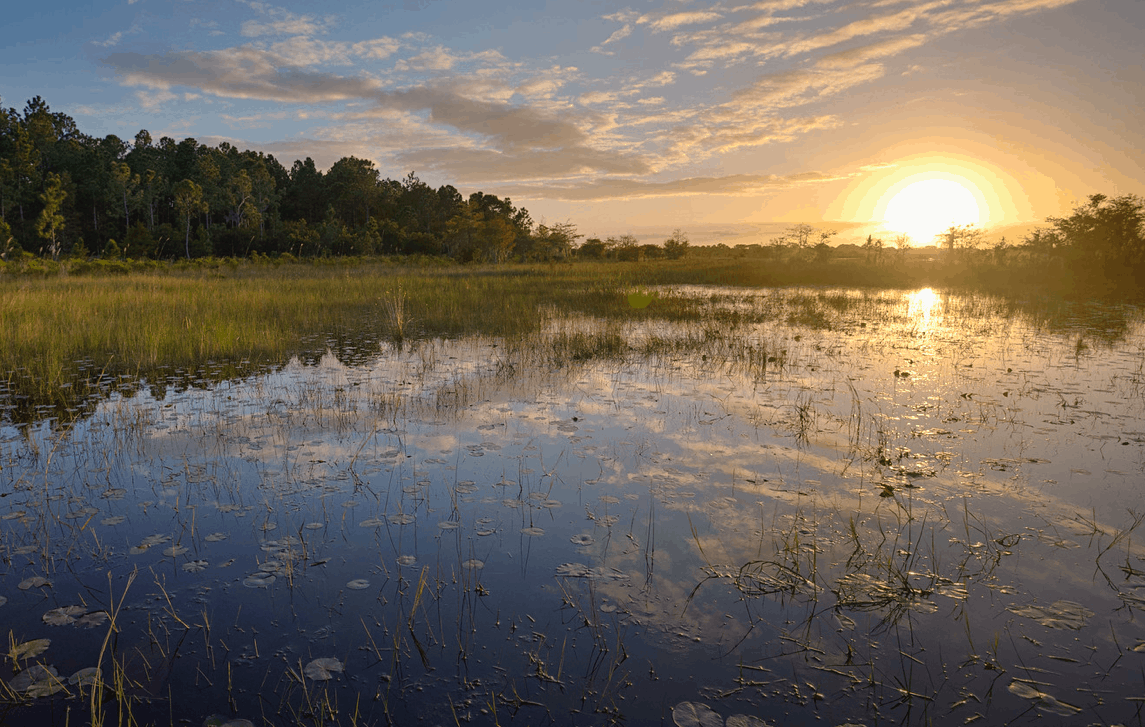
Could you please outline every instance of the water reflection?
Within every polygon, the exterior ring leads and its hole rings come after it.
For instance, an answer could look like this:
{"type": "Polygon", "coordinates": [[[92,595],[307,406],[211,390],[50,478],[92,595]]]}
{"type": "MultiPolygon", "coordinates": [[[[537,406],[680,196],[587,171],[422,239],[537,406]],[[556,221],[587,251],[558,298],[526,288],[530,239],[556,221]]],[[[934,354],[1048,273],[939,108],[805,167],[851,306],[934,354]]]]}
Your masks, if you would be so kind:
{"type": "MultiPolygon", "coordinates": [[[[1142,325],[1130,310],[1120,339],[1101,349],[1078,350],[1075,330],[1060,334],[997,313],[993,303],[855,291],[722,292],[715,311],[739,311],[736,326],[634,322],[604,331],[633,347],[624,355],[583,356],[605,324],[581,318],[554,327],[564,365],[555,366],[543,347],[476,339],[427,342],[357,361],[332,354],[222,385],[139,390],[103,403],[68,432],[46,427],[2,430],[0,536],[10,568],[0,579],[0,606],[16,644],[52,637],[39,663],[66,671],[97,665],[102,639],[44,618],[53,609],[113,610],[126,591],[115,658],[140,698],[136,714],[186,714],[193,724],[232,705],[236,716],[260,715],[271,692],[282,724],[311,713],[323,699],[362,706],[362,722],[490,720],[524,725],[579,716],[652,725],[682,701],[776,722],[1000,723],[1092,709],[1107,723],[1129,720],[1135,704],[1108,695],[1138,692],[1133,664],[1117,656],[1135,649],[1135,609],[1145,607],[1145,564],[1124,508],[1145,511],[1139,487],[1145,459],[1142,325]],[[337,659],[344,672],[305,676],[315,659],[337,659]],[[203,683],[193,700],[168,686],[203,683]],[[1091,664],[1105,664],[1097,696],[1091,664]]],[[[60,723],[59,695],[6,703],[20,719],[60,723]]]]}
{"type": "Polygon", "coordinates": [[[933,325],[933,320],[941,313],[941,298],[932,288],[926,288],[907,294],[908,308],[907,315],[916,322],[916,326],[920,333],[929,333],[933,325]]]}

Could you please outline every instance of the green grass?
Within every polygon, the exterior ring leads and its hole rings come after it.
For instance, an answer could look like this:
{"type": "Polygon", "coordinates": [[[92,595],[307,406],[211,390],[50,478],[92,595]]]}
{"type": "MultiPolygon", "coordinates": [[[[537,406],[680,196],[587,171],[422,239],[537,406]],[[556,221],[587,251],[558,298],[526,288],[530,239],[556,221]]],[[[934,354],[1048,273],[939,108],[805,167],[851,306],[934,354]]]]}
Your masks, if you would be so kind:
{"type": "MultiPolygon", "coordinates": [[[[801,292],[782,307],[766,306],[746,311],[711,306],[705,297],[661,292],[651,306],[633,308],[627,294],[653,286],[697,284],[758,287],[807,283],[866,289],[874,295],[879,286],[921,286],[937,273],[925,267],[881,268],[865,264],[707,258],[647,263],[592,262],[464,267],[432,259],[409,261],[348,259],[282,264],[260,260],[213,260],[184,263],[40,263],[34,270],[9,266],[0,272],[0,393],[25,411],[11,418],[33,420],[31,407],[50,406],[65,418],[98,390],[106,391],[116,377],[162,381],[174,371],[212,368],[216,379],[283,363],[293,355],[314,356],[339,339],[356,341],[362,350],[429,337],[494,336],[510,342],[541,331],[548,322],[564,316],[584,316],[608,324],[655,319],[695,323],[724,332],[746,325],[775,319],[829,330],[864,303],[864,297],[836,292],[801,292]]],[[[698,335],[696,341],[671,344],[650,340],[633,346],[612,329],[590,334],[566,332],[552,342],[552,363],[559,365],[588,358],[617,357],[632,349],[651,355],[682,345],[690,349],[718,344],[722,336],[698,335]]],[[[765,365],[778,352],[756,351],[765,365]]]]}

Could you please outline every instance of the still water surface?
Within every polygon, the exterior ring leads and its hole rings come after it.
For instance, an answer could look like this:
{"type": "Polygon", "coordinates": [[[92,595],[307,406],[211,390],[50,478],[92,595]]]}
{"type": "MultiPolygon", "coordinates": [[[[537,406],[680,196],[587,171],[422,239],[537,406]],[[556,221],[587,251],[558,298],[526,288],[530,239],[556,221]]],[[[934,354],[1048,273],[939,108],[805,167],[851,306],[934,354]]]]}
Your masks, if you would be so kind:
{"type": "MultiPolygon", "coordinates": [[[[1145,326],[1132,307],[1062,306],[1040,315],[1017,311],[995,299],[836,290],[741,291],[695,287],[662,292],[704,298],[715,312],[782,311],[763,324],[635,323],[621,329],[633,349],[626,355],[541,365],[524,344],[487,339],[439,340],[285,366],[258,376],[198,388],[156,387],[103,401],[91,417],[64,429],[52,421],[0,429],[0,621],[11,638],[0,720],[15,725],[91,720],[91,666],[101,668],[107,723],[202,724],[211,715],[263,724],[788,724],[1139,723],[1145,695],[1145,564],[1134,530],[1145,510],[1145,326]]],[[[605,323],[560,317],[544,335],[594,334],[605,323]]]]}

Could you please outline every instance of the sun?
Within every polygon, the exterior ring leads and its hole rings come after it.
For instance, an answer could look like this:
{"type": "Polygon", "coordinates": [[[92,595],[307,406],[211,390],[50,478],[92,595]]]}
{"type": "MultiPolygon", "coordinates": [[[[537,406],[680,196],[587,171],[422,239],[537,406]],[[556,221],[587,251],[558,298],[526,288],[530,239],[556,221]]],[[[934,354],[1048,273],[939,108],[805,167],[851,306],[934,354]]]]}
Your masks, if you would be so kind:
{"type": "Polygon", "coordinates": [[[892,195],[886,204],[883,219],[884,226],[894,234],[907,234],[914,245],[927,245],[933,243],[935,236],[953,225],[979,224],[982,214],[975,194],[962,182],[946,178],[929,178],[908,183],[890,191],[892,195]]]}

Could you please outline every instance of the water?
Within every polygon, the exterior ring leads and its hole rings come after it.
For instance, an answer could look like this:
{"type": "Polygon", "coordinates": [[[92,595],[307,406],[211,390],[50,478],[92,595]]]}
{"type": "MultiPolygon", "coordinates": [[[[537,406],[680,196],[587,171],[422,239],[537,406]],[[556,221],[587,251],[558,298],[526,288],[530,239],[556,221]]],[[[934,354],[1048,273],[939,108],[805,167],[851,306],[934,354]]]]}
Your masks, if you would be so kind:
{"type": "MultiPolygon", "coordinates": [[[[626,325],[629,354],[556,366],[512,342],[466,338],[321,360],[201,388],[143,388],[102,401],[91,416],[65,429],[51,420],[2,430],[0,613],[14,649],[50,638],[42,653],[28,646],[9,664],[53,666],[58,677],[27,669],[3,696],[0,718],[15,725],[91,719],[90,687],[67,682],[82,669],[99,666],[108,686],[100,714],[145,723],[201,724],[212,714],[274,724],[623,723],[729,724],[1034,722],[1048,718],[1126,724],[1140,720],[1145,644],[1136,611],[1145,605],[1145,567],[1133,531],[1145,509],[1139,486],[1145,461],[1145,336],[1138,310],[1082,305],[1031,314],[993,299],[833,290],[740,291],[685,287],[669,293],[710,299],[711,321],[626,325]],[[765,312],[732,330],[728,315],[765,312]]],[[[566,319],[545,334],[601,331],[600,322],[566,319]]]]}

